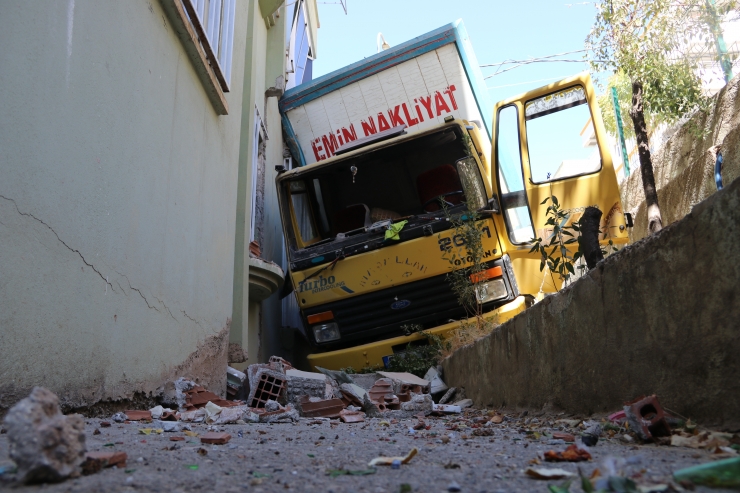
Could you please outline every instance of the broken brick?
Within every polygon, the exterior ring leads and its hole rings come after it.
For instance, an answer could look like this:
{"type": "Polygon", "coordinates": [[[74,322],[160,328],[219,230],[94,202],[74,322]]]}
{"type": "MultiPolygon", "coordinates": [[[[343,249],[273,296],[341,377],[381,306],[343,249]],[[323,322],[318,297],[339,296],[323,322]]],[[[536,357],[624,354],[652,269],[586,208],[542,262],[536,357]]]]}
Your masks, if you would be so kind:
{"type": "Polygon", "coordinates": [[[248,369],[248,375],[250,383],[250,392],[247,400],[249,407],[256,408],[263,408],[268,400],[279,401],[281,396],[286,388],[287,377],[283,373],[264,367],[268,365],[251,365],[248,369]]]}
{"type": "Polygon", "coordinates": [[[671,436],[671,431],[670,426],[665,418],[665,414],[655,394],[626,404],[624,407],[625,414],[630,425],[630,429],[638,434],[643,441],[651,441],[656,437],[671,436]]]}
{"type": "Polygon", "coordinates": [[[345,409],[342,409],[339,414],[341,420],[346,423],[365,422],[365,414],[364,412],[345,409]]]}
{"type": "Polygon", "coordinates": [[[340,412],[344,409],[345,405],[341,399],[334,399],[318,400],[312,402],[308,396],[303,396],[300,402],[301,410],[304,417],[326,417],[331,418],[340,416],[340,412]]]}
{"type": "Polygon", "coordinates": [[[104,468],[115,466],[121,468],[126,466],[127,456],[126,452],[116,451],[93,451],[87,453],[86,458],[82,465],[82,473],[86,475],[92,474],[97,472],[104,468]]]}
{"type": "Polygon", "coordinates": [[[148,420],[152,420],[151,412],[147,410],[128,410],[123,412],[130,421],[148,420]]]}
{"type": "Polygon", "coordinates": [[[553,432],[552,437],[553,435],[553,439],[560,439],[565,441],[566,442],[575,442],[575,436],[571,434],[562,432],[553,432]]]}
{"type": "Polygon", "coordinates": [[[183,437],[179,436],[169,437],[170,442],[171,441],[183,441],[186,439],[183,437]]]}
{"type": "Polygon", "coordinates": [[[585,450],[578,448],[574,443],[566,448],[566,450],[562,452],[556,452],[552,450],[545,452],[544,457],[546,461],[555,462],[575,462],[591,460],[591,455],[585,450]]]}
{"type": "Polygon", "coordinates": [[[221,444],[225,444],[231,439],[231,435],[229,433],[217,432],[208,432],[200,437],[201,443],[208,444],[215,444],[219,445],[221,444]]]}

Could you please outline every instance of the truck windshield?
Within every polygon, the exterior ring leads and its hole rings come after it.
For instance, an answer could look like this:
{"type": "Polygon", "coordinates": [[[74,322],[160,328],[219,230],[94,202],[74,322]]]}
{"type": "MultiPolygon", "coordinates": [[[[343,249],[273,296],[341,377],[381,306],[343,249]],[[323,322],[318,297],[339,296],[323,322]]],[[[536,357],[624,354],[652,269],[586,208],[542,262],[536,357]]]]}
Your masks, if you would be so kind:
{"type": "Polygon", "coordinates": [[[363,153],[304,174],[289,181],[285,190],[289,192],[298,248],[305,247],[366,232],[387,223],[423,216],[442,216],[445,208],[452,209],[463,208],[467,195],[476,209],[486,206],[486,193],[476,160],[469,155],[461,129],[448,127],[444,130],[363,153]]]}

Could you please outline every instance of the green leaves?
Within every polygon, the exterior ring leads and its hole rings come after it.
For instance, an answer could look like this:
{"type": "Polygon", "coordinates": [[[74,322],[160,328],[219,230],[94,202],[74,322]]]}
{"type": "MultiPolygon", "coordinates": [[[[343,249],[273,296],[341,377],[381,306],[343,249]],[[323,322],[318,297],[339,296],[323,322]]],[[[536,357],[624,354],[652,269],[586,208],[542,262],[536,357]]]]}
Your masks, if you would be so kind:
{"type": "MultiPolygon", "coordinates": [[[[697,108],[706,109],[709,100],[702,92],[702,84],[697,71],[697,58],[685,40],[692,39],[705,39],[713,45],[712,29],[716,21],[709,11],[709,4],[704,0],[601,0],[597,5],[597,17],[586,42],[586,48],[591,51],[591,65],[594,72],[612,71],[613,75],[609,79],[605,93],[599,100],[607,131],[613,135],[617,132],[610,88],[616,88],[621,114],[626,117],[632,109],[632,81],[643,81],[643,110],[649,130],[653,130],[662,123],[670,124],[697,108]]],[[[623,118],[625,137],[635,136],[631,118],[623,118]]],[[[737,0],[728,0],[732,8],[736,8],[737,0]]]]}
{"type": "Polygon", "coordinates": [[[562,209],[556,196],[552,195],[543,200],[539,205],[545,205],[549,200],[553,203],[546,208],[546,217],[545,228],[551,227],[551,232],[543,242],[543,238],[532,238],[533,246],[528,253],[541,252],[540,273],[547,266],[551,273],[556,273],[562,281],[567,281],[571,275],[575,275],[575,269],[574,264],[582,257],[579,240],[580,236],[580,225],[578,221],[569,222],[572,218],[571,212],[562,209]],[[578,244],[578,247],[571,257],[569,246],[578,244]]]}

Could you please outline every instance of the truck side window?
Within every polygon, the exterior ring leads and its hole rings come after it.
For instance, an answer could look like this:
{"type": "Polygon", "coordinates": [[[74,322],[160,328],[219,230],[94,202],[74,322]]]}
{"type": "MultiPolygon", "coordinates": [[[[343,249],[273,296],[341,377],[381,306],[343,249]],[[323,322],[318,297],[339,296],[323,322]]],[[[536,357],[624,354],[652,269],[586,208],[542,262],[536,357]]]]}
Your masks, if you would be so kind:
{"type": "Polygon", "coordinates": [[[319,240],[313,220],[310,199],[305,182],[301,181],[290,181],[290,193],[294,216],[298,227],[298,232],[304,244],[309,244],[319,240]]]}
{"type": "Polygon", "coordinates": [[[525,105],[525,115],[528,151],[530,164],[531,178],[534,183],[542,183],[597,172],[601,167],[601,160],[584,88],[580,86],[574,86],[561,91],[528,101],[525,105]]]}
{"type": "Polygon", "coordinates": [[[514,105],[499,109],[497,117],[496,156],[499,176],[499,181],[502,194],[501,199],[504,216],[512,243],[519,244],[530,242],[534,235],[527,197],[524,187],[520,145],[517,109],[514,105]]]}

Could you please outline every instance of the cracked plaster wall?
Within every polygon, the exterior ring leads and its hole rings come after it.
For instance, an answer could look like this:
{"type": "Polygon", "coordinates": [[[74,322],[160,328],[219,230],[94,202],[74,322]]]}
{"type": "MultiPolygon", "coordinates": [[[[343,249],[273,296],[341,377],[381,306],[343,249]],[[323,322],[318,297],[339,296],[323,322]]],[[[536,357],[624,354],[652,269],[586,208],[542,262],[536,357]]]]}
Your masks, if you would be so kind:
{"type": "Polygon", "coordinates": [[[226,348],[232,299],[237,166],[241,112],[247,8],[241,3],[237,6],[229,116],[217,116],[191,63],[157,1],[98,2],[93,0],[62,0],[38,3],[13,0],[0,5],[0,87],[4,88],[0,101],[0,411],[16,401],[35,385],[43,385],[58,393],[66,408],[160,393],[163,380],[184,372],[221,392],[225,385],[226,348]]]}

